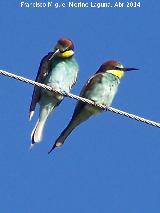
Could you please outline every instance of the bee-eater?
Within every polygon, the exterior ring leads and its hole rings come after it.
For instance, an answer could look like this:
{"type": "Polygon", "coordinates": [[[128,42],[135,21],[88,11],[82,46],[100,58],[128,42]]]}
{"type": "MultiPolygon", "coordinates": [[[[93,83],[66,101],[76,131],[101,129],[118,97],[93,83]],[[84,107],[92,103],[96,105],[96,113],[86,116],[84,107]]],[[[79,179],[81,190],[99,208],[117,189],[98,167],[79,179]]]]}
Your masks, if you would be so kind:
{"type": "MultiPolygon", "coordinates": [[[[102,64],[96,73],[88,80],[86,84],[83,88],[80,94],[80,96],[91,100],[98,104],[104,105],[106,108],[110,106],[111,105],[117,91],[121,79],[126,71],[136,70],[138,69],[132,68],[126,68],[119,62],[111,60],[102,64]]],[[[76,106],[71,120],[68,125],[63,131],[57,139],[49,152],[50,153],[54,148],[62,146],[66,139],[73,130],[76,127],[81,123],[85,121],[93,115],[103,111],[101,109],[80,101],[79,100],[76,106]]]]}
{"type": "MultiPolygon", "coordinates": [[[[78,70],[78,65],[74,56],[74,47],[73,43],[70,39],[62,38],[58,40],[53,52],[49,52],[41,61],[36,79],[36,81],[50,86],[54,89],[60,91],[69,92],[71,88],[76,82],[78,70]]],[[[39,118],[31,134],[31,138],[32,142],[30,148],[32,148],[35,143],[39,143],[42,139],[43,131],[45,123],[49,115],[51,114],[64,98],[63,96],[46,90],[35,86],[33,92],[32,99],[29,112],[30,121],[34,113],[37,102],[40,105],[39,118]]]]}

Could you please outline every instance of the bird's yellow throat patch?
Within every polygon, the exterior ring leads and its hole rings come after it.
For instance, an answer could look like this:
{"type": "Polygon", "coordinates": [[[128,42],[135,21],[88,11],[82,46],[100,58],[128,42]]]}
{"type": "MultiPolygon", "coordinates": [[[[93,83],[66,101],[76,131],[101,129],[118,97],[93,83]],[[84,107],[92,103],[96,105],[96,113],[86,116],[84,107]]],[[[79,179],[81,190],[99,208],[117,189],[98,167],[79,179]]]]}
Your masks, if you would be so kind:
{"type": "Polygon", "coordinates": [[[73,50],[69,50],[62,53],[60,53],[57,55],[61,58],[66,58],[71,57],[74,53],[74,51],[73,50]]]}
{"type": "Polygon", "coordinates": [[[122,78],[124,75],[124,71],[118,70],[108,70],[107,72],[112,74],[118,77],[118,78],[122,78]]]}

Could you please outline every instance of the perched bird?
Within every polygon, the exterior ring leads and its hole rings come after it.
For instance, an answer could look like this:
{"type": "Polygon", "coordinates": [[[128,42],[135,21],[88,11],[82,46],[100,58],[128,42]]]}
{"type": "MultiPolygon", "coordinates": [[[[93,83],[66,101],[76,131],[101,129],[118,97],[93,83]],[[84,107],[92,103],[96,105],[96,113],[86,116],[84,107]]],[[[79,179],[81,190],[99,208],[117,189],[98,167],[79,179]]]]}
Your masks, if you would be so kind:
{"type": "MultiPolygon", "coordinates": [[[[36,81],[50,86],[54,89],[60,91],[69,92],[71,88],[76,82],[78,70],[78,65],[74,56],[74,46],[72,40],[65,38],[61,38],[63,39],[58,40],[53,52],[49,52],[41,61],[36,79],[36,81]]],[[[34,113],[37,102],[40,106],[39,118],[31,134],[31,138],[32,142],[30,148],[32,148],[35,143],[39,143],[42,139],[43,131],[45,123],[49,115],[51,114],[64,98],[63,96],[46,90],[35,86],[33,92],[32,99],[29,112],[30,121],[34,113]]]]}
{"type": "MultiPolygon", "coordinates": [[[[138,69],[132,68],[126,68],[120,63],[116,61],[111,60],[102,64],[96,73],[88,80],[86,84],[83,88],[79,96],[89,99],[93,101],[97,104],[101,104],[107,107],[111,105],[117,91],[121,79],[126,71],[136,70],[138,69]]],[[[103,111],[101,109],[80,101],[79,100],[76,106],[71,120],[68,125],[63,131],[60,135],[55,142],[55,143],[49,152],[50,153],[54,148],[62,146],[65,141],[65,140],[73,130],[76,127],[81,123],[85,121],[91,117],[93,115],[103,111]]]]}

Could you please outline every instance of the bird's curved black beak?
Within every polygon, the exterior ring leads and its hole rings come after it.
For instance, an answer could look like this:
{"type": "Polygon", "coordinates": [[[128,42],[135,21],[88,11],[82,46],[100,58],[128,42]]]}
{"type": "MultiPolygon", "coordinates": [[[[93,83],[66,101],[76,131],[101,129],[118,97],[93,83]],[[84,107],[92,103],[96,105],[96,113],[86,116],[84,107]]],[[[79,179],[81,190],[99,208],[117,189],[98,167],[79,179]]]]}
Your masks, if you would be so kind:
{"type": "Polygon", "coordinates": [[[136,70],[140,70],[136,68],[123,68],[122,70],[125,72],[136,70]]]}
{"type": "Polygon", "coordinates": [[[51,57],[48,59],[51,60],[53,59],[55,55],[56,55],[61,51],[58,49],[56,49],[53,53],[51,57]]]}

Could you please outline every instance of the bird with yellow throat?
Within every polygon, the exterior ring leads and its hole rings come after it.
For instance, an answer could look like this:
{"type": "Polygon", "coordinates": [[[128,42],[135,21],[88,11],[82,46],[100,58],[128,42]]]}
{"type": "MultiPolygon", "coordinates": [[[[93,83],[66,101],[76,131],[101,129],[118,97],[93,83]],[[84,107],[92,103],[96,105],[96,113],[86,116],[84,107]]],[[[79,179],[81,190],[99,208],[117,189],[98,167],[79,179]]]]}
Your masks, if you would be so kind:
{"type": "MultiPolygon", "coordinates": [[[[54,89],[60,91],[69,92],[73,85],[76,83],[78,71],[78,65],[76,60],[74,56],[74,47],[73,43],[70,39],[66,38],[62,38],[58,40],[53,52],[49,52],[41,61],[37,76],[36,81],[50,86],[54,89]]],[[[29,112],[29,118],[31,119],[34,113],[37,103],[40,105],[39,118],[31,134],[31,140],[32,140],[31,144],[30,149],[35,145],[33,144],[39,143],[42,139],[43,132],[44,126],[48,117],[56,108],[60,104],[64,97],[64,96],[49,91],[39,87],[35,86],[33,92],[32,99],[29,112]]]]}
{"type": "MultiPolygon", "coordinates": [[[[101,65],[97,72],[88,80],[86,84],[83,88],[80,94],[80,96],[91,100],[96,104],[104,105],[106,108],[110,106],[111,106],[113,100],[117,92],[120,82],[120,81],[126,71],[139,70],[135,68],[126,68],[119,62],[112,60],[108,61],[101,65]]],[[[68,125],[67,126],[56,140],[49,153],[54,149],[57,147],[61,147],[64,143],[66,139],[75,128],[81,123],[85,121],[91,117],[91,116],[99,113],[103,110],[95,106],[90,105],[81,101],[78,101],[76,106],[72,117],[68,125]]]]}

